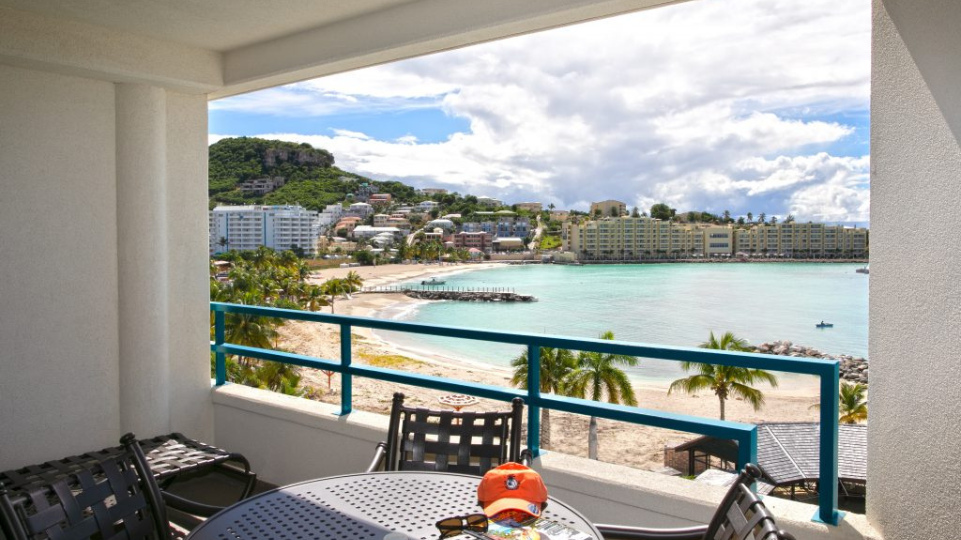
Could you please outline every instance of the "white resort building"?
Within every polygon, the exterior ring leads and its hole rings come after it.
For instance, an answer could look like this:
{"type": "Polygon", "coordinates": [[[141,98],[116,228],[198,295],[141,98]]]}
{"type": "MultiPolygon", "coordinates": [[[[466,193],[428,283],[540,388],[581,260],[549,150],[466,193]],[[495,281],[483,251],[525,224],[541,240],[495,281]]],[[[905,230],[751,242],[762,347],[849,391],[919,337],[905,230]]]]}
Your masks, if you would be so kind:
{"type": "Polygon", "coordinates": [[[219,206],[209,212],[209,253],[214,254],[232,250],[254,250],[262,245],[279,251],[300,248],[308,255],[316,254],[320,228],[317,212],[304,209],[300,206],[219,206]]]}

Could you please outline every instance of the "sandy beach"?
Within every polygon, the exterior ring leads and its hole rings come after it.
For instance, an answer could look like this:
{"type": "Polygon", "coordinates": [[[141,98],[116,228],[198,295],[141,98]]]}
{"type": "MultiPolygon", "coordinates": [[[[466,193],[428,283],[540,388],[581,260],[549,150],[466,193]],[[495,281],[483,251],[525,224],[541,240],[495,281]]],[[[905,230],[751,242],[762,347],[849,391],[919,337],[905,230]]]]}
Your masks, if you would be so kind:
{"type": "MultiPolygon", "coordinates": [[[[367,329],[355,328],[353,334],[354,362],[492,385],[509,386],[510,372],[506,369],[488,365],[480,365],[401,349],[380,339],[367,329]]],[[[663,451],[665,444],[695,438],[690,434],[605,420],[599,420],[599,457],[602,461],[624,464],[643,469],[657,469],[663,466],[663,451]]],[[[728,419],[754,423],[764,421],[817,421],[817,412],[809,408],[817,401],[818,391],[816,378],[792,377],[784,380],[778,389],[763,388],[767,402],[758,413],[742,400],[730,399],[726,405],[728,419]]],[[[452,265],[393,265],[329,269],[316,273],[312,279],[318,282],[346,275],[351,270],[359,272],[366,286],[382,286],[405,280],[427,276],[502,266],[502,262],[452,265]]],[[[354,408],[387,414],[394,391],[404,391],[408,403],[436,408],[443,407],[436,401],[444,392],[355,377],[353,395],[354,408]]],[[[635,393],[640,407],[713,418],[718,416],[718,399],[708,390],[696,395],[667,394],[667,385],[635,384],[635,393]]],[[[313,323],[289,322],[280,329],[280,346],[290,351],[328,359],[339,359],[338,327],[313,323]]],[[[552,450],[574,455],[587,456],[588,418],[554,411],[551,415],[552,450]]],[[[334,309],[337,314],[372,316],[382,309],[402,303],[421,302],[399,294],[364,294],[354,294],[351,299],[337,299],[334,309]]],[[[304,369],[302,383],[315,389],[313,398],[339,404],[340,396],[339,377],[335,373],[328,390],[328,377],[319,371],[304,369]]],[[[506,404],[482,399],[472,410],[502,410],[506,404]]]]}

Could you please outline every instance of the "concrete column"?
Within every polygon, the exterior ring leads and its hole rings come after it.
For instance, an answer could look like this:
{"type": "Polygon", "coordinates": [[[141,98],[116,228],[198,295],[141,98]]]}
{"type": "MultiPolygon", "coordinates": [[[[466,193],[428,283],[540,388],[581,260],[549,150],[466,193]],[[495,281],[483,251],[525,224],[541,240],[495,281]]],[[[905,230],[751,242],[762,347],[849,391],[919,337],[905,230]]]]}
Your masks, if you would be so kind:
{"type": "Polygon", "coordinates": [[[162,88],[136,84],[116,84],[117,243],[118,251],[120,373],[120,428],[145,437],[168,432],[170,428],[169,406],[168,283],[168,256],[166,207],[167,181],[166,94],[162,88]]]}
{"type": "Polygon", "coordinates": [[[950,0],[874,0],[871,120],[871,176],[870,373],[868,451],[867,517],[886,540],[954,538],[958,535],[961,511],[958,494],[961,489],[961,385],[961,285],[961,229],[957,225],[961,216],[961,102],[958,91],[961,80],[961,63],[957,52],[961,47],[961,3],[950,0]]]}

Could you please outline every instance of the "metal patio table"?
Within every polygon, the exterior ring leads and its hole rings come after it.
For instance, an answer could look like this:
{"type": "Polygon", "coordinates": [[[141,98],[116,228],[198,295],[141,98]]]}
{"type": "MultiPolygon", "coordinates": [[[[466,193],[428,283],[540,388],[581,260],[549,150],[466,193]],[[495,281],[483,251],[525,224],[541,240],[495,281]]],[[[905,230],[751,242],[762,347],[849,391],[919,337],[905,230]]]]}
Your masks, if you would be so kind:
{"type": "MultiPolygon", "coordinates": [[[[428,472],[401,471],[357,474],[318,479],[285,486],[244,500],[215,515],[194,529],[187,538],[193,540],[251,540],[255,539],[300,540],[382,540],[393,533],[405,533],[409,539],[434,540],[439,537],[435,523],[443,518],[480,512],[476,497],[480,477],[459,474],[428,472]]],[[[544,513],[545,517],[589,533],[599,540],[602,536],[587,519],[568,505],[551,498],[544,513]]],[[[388,540],[403,537],[393,534],[388,540]]]]}

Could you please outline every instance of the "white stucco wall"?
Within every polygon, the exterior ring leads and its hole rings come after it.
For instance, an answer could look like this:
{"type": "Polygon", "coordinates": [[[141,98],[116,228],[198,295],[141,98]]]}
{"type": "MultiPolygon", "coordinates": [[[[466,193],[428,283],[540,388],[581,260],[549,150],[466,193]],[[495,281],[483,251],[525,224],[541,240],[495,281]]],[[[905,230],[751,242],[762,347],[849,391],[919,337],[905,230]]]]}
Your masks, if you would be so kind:
{"type": "Polygon", "coordinates": [[[206,176],[206,97],[181,94],[150,86],[108,82],[0,65],[0,429],[4,435],[0,450],[0,469],[25,465],[115,444],[123,431],[132,430],[145,437],[175,430],[208,440],[213,436],[212,411],[209,394],[206,176]]]}
{"type": "Polygon", "coordinates": [[[961,429],[961,277],[961,229],[957,226],[961,213],[961,149],[955,134],[961,133],[961,99],[943,99],[961,92],[952,82],[961,76],[961,53],[951,42],[961,40],[961,4],[952,0],[874,0],[871,154],[872,243],[870,287],[870,339],[871,377],[867,516],[886,539],[956,538],[961,520],[961,429]]]}
{"type": "Polygon", "coordinates": [[[118,366],[119,362],[116,187],[115,174],[115,97],[112,83],[39,72],[0,65],[0,415],[4,442],[0,443],[0,469],[59,457],[87,449],[98,448],[119,435],[118,366]]]}

